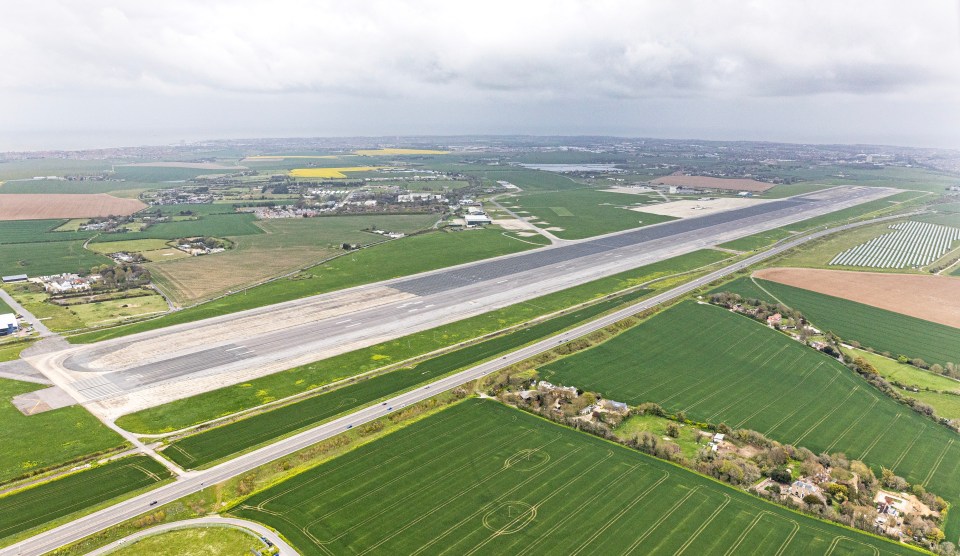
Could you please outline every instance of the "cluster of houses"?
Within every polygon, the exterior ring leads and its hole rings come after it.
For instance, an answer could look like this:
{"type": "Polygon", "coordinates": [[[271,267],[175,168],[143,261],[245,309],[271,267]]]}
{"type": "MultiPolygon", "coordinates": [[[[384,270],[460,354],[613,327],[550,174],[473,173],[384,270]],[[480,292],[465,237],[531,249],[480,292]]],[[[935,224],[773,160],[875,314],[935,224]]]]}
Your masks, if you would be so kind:
{"type": "Polygon", "coordinates": [[[397,195],[397,202],[402,204],[409,203],[429,203],[433,202],[438,203],[449,203],[449,199],[440,194],[426,193],[406,193],[397,195]]]}
{"type": "Polygon", "coordinates": [[[85,276],[69,273],[57,274],[59,275],[43,276],[30,280],[40,283],[48,294],[65,294],[89,291],[96,282],[100,281],[102,277],[96,274],[85,276]]]}
{"type": "Polygon", "coordinates": [[[209,246],[205,244],[201,238],[195,241],[187,241],[176,245],[177,249],[193,256],[200,256],[223,252],[225,248],[218,246],[209,246]]]}

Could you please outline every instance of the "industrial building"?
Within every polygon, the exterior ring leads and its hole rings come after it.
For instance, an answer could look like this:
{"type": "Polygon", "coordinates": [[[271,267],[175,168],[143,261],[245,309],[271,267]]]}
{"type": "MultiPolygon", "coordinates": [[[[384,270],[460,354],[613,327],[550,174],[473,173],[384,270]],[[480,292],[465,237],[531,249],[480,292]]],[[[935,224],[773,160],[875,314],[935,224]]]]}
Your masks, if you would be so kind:
{"type": "Polygon", "coordinates": [[[19,327],[18,322],[15,315],[11,313],[0,314],[0,336],[10,335],[18,331],[19,327]]]}

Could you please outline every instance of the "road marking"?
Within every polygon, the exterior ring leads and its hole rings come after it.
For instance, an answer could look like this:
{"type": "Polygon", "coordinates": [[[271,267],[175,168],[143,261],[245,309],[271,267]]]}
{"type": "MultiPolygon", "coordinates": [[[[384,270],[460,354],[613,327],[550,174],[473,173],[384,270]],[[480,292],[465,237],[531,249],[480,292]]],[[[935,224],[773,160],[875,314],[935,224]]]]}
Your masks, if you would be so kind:
{"type": "Polygon", "coordinates": [[[352,324],[348,325],[344,328],[350,328],[362,325],[364,323],[354,323],[352,324]]]}
{"type": "Polygon", "coordinates": [[[236,346],[238,347],[229,348],[224,351],[227,351],[228,352],[243,349],[247,349],[246,346],[236,346]]]}
{"type": "Polygon", "coordinates": [[[346,319],[344,320],[335,322],[334,324],[343,324],[351,321],[353,319],[346,319]]]}

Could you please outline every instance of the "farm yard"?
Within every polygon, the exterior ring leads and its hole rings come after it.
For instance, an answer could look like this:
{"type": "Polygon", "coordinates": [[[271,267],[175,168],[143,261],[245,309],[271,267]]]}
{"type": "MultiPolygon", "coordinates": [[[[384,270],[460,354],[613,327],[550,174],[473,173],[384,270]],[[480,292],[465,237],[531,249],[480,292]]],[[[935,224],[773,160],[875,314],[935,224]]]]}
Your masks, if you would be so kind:
{"type": "Polygon", "coordinates": [[[879,352],[889,352],[895,356],[901,354],[911,358],[920,358],[931,364],[935,363],[960,362],[960,328],[949,326],[836,297],[761,279],[741,278],[719,287],[713,291],[728,291],[749,298],[761,299],[771,302],[781,302],[801,312],[817,328],[835,333],[847,342],[856,341],[879,352]]]}
{"type": "Polygon", "coordinates": [[[242,502],[230,513],[272,525],[304,553],[370,552],[408,554],[447,552],[459,554],[577,554],[596,553],[783,554],[870,552],[883,555],[915,553],[908,547],[831,525],[766,502],[676,466],[489,401],[470,399],[277,485],[242,502]]]}
{"type": "MultiPolygon", "coordinates": [[[[889,398],[835,360],[753,320],[718,307],[685,302],[654,317],[606,343],[540,368],[540,376],[556,384],[570,385],[633,405],[654,401],[670,412],[682,411],[693,420],[755,430],[775,440],[819,452],[843,452],[848,458],[863,460],[879,474],[881,466],[891,469],[912,484],[920,484],[954,504],[960,502],[960,446],[953,432],[889,398]]],[[[960,533],[960,514],[949,514],[946,535],[955,541],[960,533]]]]}
{"type": "Polygon", "coordinates": [[[156,461],[146,456],[129,456],[23,490],[0,496],[0,539],[5,539],[44,525],[74,513],[89,509],[99,504],[126,494],[156,485],[170,477],[169,471],[156,461]]]}
{"type": "Polygon", "coordinates": [[[753,273],[754,277],[845,299],[957,328],[960,328],[960,281],[941,276],[841,271],[837,270],[781,268],[759,269],[753,273]]]}
{"type": "Polygon", "coordinates": [[[99,217],[113,215],[128,215],[143,209],[146,205],[137,199],[124,199],[101,193],[96,194],[11,194],[0,196],[0,220],[4,221],[60,218],[99,217]]]}
{"type": "Polygon", "coordinates": [[[460,369],[538,340],[631,301],[648,293],[644,289],[624,297],[599,303],[518,331],[435,357],[411,367],[393,371],[352,384],[285,406],[175,441],[162,453],[184,468],[201,467],[225,457],[260,444],[276,440],[299,429],[319,423],[341,413],[372,403],[381,398],[392,396],[460,369]]]}
{"type": "Polygon", "coordinates": [[[889,226],[893,231],[838,254],[830,261],[830,265],[854,266],[873,268],[919,268],[930,264],[949,252],[955,242],[960,241],[960,228],[956,228],[920,222],[910,221],[889,226]]]}

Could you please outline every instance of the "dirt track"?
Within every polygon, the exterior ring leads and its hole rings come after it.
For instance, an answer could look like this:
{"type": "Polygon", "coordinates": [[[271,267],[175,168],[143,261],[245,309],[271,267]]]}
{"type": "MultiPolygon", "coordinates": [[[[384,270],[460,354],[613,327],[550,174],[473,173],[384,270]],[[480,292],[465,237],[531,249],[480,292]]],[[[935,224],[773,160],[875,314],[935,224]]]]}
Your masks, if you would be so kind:
{"type": "Polygon", "coordinates": [[[101,193],[102,194],[10,194],[0,196],[0,220],[23,220],[61,218],[99,217],[114,215],[128,215],[147,207],[141,201],[134,199],[124,199],[101,193]]]}
{"type": "Polygon", "coordinates": [[[943,276],[875,273],[817,269],[785,268],[761,269],[754,273],[755,277],[838,297],[954,327],[960,328],[960,279],[943,276]]]}

